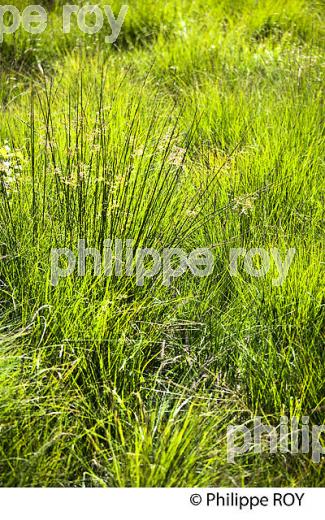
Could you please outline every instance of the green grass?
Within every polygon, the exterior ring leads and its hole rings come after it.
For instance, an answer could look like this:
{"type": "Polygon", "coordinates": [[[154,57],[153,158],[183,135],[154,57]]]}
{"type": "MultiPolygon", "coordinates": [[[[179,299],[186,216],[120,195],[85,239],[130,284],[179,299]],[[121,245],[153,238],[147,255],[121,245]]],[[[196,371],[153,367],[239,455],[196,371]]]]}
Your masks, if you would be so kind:
{"type": "MultiPolygon", "coordinates": [[[[324,461],[314,464],[310,454],[245,454],[228,464],[226,434],[228,425],[248,423],[257,415],[276,427],[282,416],[309,416],[312,424],[324,423],[323,276],[323,190],[322,5],[315,1],[216,1],[186,0],[158,2],[139,0],[132,2],[119,38],[113,47],[104,43],[105,31],[95,37],[82,35],[75,29],[69,36],[61,33],[60,1],[51,12],[47,32],[35,38],[22,31],[6,37],[0,49],[0,369],[0,486],[324,486],[324,461]],[[214,274],[198,279],[187,273],[165,288],[159,275],[138,288],[133,277],[95,277],[89,268],[85,277],[62,278],[56,287],[51,286],[50,251],[56,247],[69,247],[75,252],[80,237],[101,251],[104,238],[132,238],[137,247],[180,247],[187,251],[208,246],[215,254],[214,274]],[[251,278],[242,270],[237,278],[229,273],[229,250],[238,247],[277,247],[284,254],[292,246],[297,252],[285,282],[279,287],[272,286],[273,271],[264,278],[251,278]]],[[[120,4],[110,1],[117,13],[120,4]]],[[[16,1],[18,8],[28,4],[16,1]]]]}

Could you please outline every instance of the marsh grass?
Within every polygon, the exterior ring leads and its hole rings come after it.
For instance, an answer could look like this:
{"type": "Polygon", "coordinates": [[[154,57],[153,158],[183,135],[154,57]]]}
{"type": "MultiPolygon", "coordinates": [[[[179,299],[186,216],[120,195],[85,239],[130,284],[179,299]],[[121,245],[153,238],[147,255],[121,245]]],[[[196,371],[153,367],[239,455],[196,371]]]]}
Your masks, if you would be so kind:
{"type": "Polygon", "coordinates": [[[31,40],[8,37],[1,51],[1,104],[0,149],[7,145],[12,161],[22,167],[11,183],[6,182],[7,170],[1,169],[0,286],[0,483],[4,486],[242,486],[321,485],[323,463],[313,464],[310,455],[277,455],[246,453],[234,465],[227,463],[226,426],[250,421],[257,413],[276,426],[281,416],[309,416],[314,424],[324,423],[324,351],[322,345],[322,176],[321,7],[315,2],[222,2],[197,2],[133,3],[116,47],[108,49],[96,40],[59,33],[59,2],[51,12],[49,33],[38,38],[37,51],[29,46],[31,40]],[[133,277],[95,277],[89,268],[85,277],[70,276],[51,286],[50,252],[55,246],[76,249],[80,237],[101,251],[105,238],[133,239],[135,247],[182,247],[185,251],[209,246],[216,256],[213,275],[198,279],[187,274],[163,288],[159,275],[138,288],[133,277]],[[229,251],[231,247],[296,248],[296,258],[282,287],[272,287],[272,271],[264,278],[250,278],[243,270],[237,278],[229,276],[229,251]],[[30,48],[31,62],[26,66],[26,48],[30,48]]]}

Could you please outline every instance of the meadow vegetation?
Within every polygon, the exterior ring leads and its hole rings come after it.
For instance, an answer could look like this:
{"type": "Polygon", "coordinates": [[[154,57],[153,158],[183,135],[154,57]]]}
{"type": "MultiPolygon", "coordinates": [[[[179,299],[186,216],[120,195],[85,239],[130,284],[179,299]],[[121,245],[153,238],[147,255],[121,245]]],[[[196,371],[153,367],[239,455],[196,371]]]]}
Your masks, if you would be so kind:
{"type": "MultiPolygon", "coordinates": [[[[323,137],[322,132],[323,18],[322,2],[302,0],[179,0],[160,2],[132,0],[120,36],[113,46],[104,42],[107,31],[84,36],[73,23],[71,34],[62,34],[62,1],[41,3],[50,10],[47,32],[32,36],[22,30],[4,37],[0,57],[0,486],[324,486],[324,462],[315,465],[310,454],[247,453],[228,464],[226,434],[228,424],[248,424],[258,414],[268,423],[278,425],[280,416],[309,416],[312,424],[324,423],[324,363],[322,299],[323,285],[323,137]],[[106,238],[133,239],[137,247],[180,247],[187,251],[208,246],[215,254],[214,274],[203,279],[186,274],[164,288],[158,275],[139,288],[132,277],[95,277],[89,269],[85,277],[71,276],[51,286],[50,255],[52,247],[75,248],[79,237],[100,250],[106,238]],[[296,255],[284,284],[274,288],[271,271],[265,278],[249,277],[242,269],[236,278],[229,273],[229,250],[234,247],[296,249],[296,255]]],[[[96,4],[109,4],[118,13],[121,2],[97,0],[96,4]]],[[[28,2],[16,0],[14,4],[22,9],[28,2]]]]}

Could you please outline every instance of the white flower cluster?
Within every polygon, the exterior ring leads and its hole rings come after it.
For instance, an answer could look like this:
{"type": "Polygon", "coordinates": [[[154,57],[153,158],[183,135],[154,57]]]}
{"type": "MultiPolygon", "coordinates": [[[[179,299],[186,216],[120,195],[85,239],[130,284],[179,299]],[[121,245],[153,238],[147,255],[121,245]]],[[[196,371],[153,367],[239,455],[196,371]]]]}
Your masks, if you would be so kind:
{"type": "Polygon", "coordinates": [[[8,196],[10,192],[14,191],[17,186],[17,180],[19,176],[22,169],[22,164],[23,157],[20,151],[12,151],[7,141],[5,144],[0,147],[0,185],[2,189],[8,196]]]}

